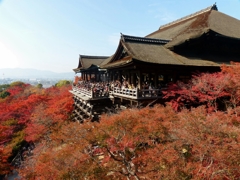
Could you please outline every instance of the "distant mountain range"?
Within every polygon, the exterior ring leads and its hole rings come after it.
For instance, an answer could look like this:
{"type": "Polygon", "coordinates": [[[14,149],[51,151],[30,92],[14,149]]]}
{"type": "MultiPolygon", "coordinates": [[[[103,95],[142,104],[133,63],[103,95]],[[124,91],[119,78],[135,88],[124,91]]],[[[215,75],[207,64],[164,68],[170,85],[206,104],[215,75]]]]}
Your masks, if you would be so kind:
{"type": "Polygon", "coordinates": [[[74,72],[70,72],[58,73],[50,71],[44,70],[31,69],[17,68],[4,68],[0,69],[0,78],[21,78],[34,79],[38,78],[45,79],[70,79],[72,80],[74,78],[75,74],[74,72]]]}

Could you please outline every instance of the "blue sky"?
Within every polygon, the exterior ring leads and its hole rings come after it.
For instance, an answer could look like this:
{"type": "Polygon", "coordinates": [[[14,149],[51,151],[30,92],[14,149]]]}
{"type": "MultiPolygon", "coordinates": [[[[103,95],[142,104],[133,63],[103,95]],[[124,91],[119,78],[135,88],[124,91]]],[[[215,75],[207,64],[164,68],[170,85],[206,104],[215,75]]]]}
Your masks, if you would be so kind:
{"type": "Polygon", "coordinates": [[[0,68],[32,68],[44,70],[49,70],[57,72],[71,72],[73,68],[77,68],[79,54],[94,55],[111,55],[115,53],[120,37],[120,33],[137,36],[145,36],[158,29],[160,26],[210,6],[216,2],[219,11],[234,17],[240,20],[240,0],[220,0],[216,1],[204,0],[110,0],[14,0],[0,0],[0,68]]]}

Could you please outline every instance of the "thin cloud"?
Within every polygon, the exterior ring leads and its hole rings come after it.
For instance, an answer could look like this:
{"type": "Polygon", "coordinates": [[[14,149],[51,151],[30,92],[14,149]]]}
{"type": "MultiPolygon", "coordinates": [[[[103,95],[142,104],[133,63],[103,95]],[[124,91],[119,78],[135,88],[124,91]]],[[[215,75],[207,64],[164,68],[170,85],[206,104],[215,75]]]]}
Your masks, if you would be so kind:
{"type": "Polygon", "coordinates": [[[171,9],[167,7],[172,6],[170,5],[176,1],[164,1],[160,3],[153,3],[148,5],[149,8],[148,13],[152,15],[153,18],[154,16],[154,18],[159,20],[163,22],[161,23],[166,23],[172,21],[176,19],[176,15],[172,12],[171,13],[171,9]]]}
{"type": "Polygon", "coordinates": [[[169,22],[175,20],[176,19],[174,15],[170,13],[166,12],[164,13],[160,13],[154,16],[154,18],[158,19],[165,22],[169,22]]]}

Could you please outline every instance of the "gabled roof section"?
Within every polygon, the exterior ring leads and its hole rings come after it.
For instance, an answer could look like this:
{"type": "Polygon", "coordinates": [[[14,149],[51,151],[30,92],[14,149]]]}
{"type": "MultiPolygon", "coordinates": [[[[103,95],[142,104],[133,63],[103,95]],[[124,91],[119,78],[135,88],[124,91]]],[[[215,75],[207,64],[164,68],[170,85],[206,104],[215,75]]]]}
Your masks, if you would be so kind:
{"type": "Polygon", "coordinates": [[[222,13],[218,11],[216,4],[207,8],[185,17],[172,22],[162,26],[156,31],[146,36],[146,37],[150,38],[163,39],[170,39],[172,40],[164,47],[171,48],[178,45],[183,43],[187,40],[197,38],[204,34],[210,32],[208,31],[213,31],[219,34],[227,37],[236,38],[240,38],[240,22],[239,20],[222,13]]]}
{"type": "Polygon", "coordinates": [[[106,62],[102,64],[101,65],[101,66],[106,64],[111,63],[121,60],[127,59],[131,59],[132,56],[133,58],[135,53],[134,53],[125,45],[129,43],[135,44],[139,44],[150,45],[150,44],[158,46],[161,45],[161,46],[166,44],[170,41],[168,40],[160,39],[141,37],[125,35],[121,34],[121,36],[118,47],[114,55],[109,58],[107,63],[106,62]]]}
{"type": "Polygon", "coordinates": [[[216,4],[213,5],[197,12],[184,17],[169,23],[164,25],[160,26],[158,30],[146,36],[146,37],[151,38],[163,38],[171,39],[171,40],[176,36],[187,29],[199,16],[203,16],[213,10],[218,10],[216,6],[216,4]]]}
{"type": "Polygon", "coordinates": [[[215,4],[211,6],[206,8],[194,13],[179,19],[164,25],[160,26],[159,30],[160,29],[161,29],[171,26],[175,24],[180,23],[189,19],[191,19],[204,13],[208,12],[212,10],[214,10],[218,11],[218,9],[216,5],[216,2],[215,4]]]}
{"type": "Polygon", "coordinates": [[[97,66],[98,66],[104,61],[108,58],[110,57],[108,56],[99,56],[83,55],[79,55],[79,63],[77,68],[72,70],[76,72],[76,73],[82,71],[80,70],[85,70],[89,68],[94,65],[97,66]]]}

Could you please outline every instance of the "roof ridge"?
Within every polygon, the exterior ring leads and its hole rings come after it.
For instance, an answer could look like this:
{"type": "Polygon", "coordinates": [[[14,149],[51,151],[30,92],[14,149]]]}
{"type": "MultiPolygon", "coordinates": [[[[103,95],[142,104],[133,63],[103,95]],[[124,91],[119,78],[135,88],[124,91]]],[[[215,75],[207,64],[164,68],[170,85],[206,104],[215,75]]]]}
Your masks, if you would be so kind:
{"type": "Polygon", "coordinates": [[[154,43],[165,44],[169,42],[171,40],[161,39],[149,38],[145,37],[141,37],[135,36],[125,35],[121,33],[121,39],[124,41],[128,40],[131,41],[138,41],[145,42],[154,43]]]}
{"type": "Polygon", "coordinates": [[[107,58],[111,56],[101,56],[87,55],[78,55],[82,58],[87,58],[98,59],[107,58]]]}
{"type": "Polygon", "coordinates": [[[201,10],[186,16],[176,20],[167,24],[160,26],[159,29],[160,31],[160,29],[168,27],[172,25],[183,21],[191,18],[206,12],[209,11],[214,10],[218,11],[218,9],[216,5],[216,3],[214,4],[213,5],[201,10]]]}

